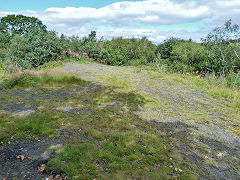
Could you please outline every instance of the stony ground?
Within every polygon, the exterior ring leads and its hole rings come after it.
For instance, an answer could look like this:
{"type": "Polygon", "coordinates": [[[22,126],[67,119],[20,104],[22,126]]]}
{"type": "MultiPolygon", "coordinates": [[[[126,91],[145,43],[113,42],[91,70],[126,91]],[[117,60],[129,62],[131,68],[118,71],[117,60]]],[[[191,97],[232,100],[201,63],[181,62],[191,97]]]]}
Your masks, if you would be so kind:
{"type": "MultiPolygon", "coordinates": [[[[148,132],[147,127],[155,128],[160,131],[163,138],[169,139],[170,145],[180,152],[184,161],[192,163],[191,170],[195,172],[199,179],[240,179],[240,139],[236,132],[240,131],[239,127],[240,123],[240,113],[228,106],[224,100],[219,99],[215,99],[196,89],[192,89],[179,83],[170,81],[166,77],[159,73],[128,67],[114,67],[95,64],[87,64],[67,63],[61,69],[79,74],[81,78],[93,82],[84,89],[70,89],[48,90],[40,88],[5,90],[0,87],[0,116],[8,113],[18,116],[27,116],[33,112],[37,112],[43,107],[39,107],[40,100],[45,103],[47,107],[63,113],[68,113],[68,116],[74,115],[75,111],[74,105],[66,106],[60,102],[71,97],[75,94],[83,91],[94,94],[94,89],[98,88],[98,84],[113,86],[120,92],[125,92],[134,91],[147,99],[147,103],[137,113],[145,122],[145,126],[136,126],[142,131],[148,132]],[[51,101],[57,102],[58,107],[51,107],[51,101]]],[[[42,176],[39,170],[40,165],[45,163],[54,155],[54,151],[63,146],[66,136],[72,136],[63,131],[64,135],[60,138],[52,139],[41,139],[25,140],[23,139],[13,140],[0,148],[0,178],[9,177],[8,179],[12,179],[16,177],[20,179],[33,179],[37,177],[41,179],[42,176]],[[23,154],[25,155],[23,161],[16,157],[23,154]]]]}
{"type": "Polygon", "coordinates": [[[164,137],[172,139],[173,145],[177,150],[181,152],[185,160],[191,161],[197,170],[200,178],[207,179],[240,179],[240,138],[233,132],[240,132],[240,113],[233,110],[225,104],[224,100],[215,99],[196,89],[192,89],[181,84],[171,82],[160,74],[153,72],[126,67],[114,67],[95,64],[85,64],[67,63],[62,69],[69,71],[78,73],[83,78],[87,80],[93,81],[107,85],[114,85],[123,91],[133,90],[147,98],[149,101],[142,110],[141,112],[137,112],[142,118],[146,119],[146,123],[153,127],[160,129],[165,133],[164,137]]]}

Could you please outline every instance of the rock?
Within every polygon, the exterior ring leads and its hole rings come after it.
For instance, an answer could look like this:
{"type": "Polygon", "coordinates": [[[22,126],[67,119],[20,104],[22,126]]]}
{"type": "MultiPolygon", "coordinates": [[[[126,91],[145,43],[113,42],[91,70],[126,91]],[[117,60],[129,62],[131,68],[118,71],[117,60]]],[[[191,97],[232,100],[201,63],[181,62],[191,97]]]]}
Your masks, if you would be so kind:
{"type": "Polygon", "coordinates": [[[63,106],[56,109],[59,110],[66,112],[69,112],[74,109],[73,107],[66,105],[63,106]]]}

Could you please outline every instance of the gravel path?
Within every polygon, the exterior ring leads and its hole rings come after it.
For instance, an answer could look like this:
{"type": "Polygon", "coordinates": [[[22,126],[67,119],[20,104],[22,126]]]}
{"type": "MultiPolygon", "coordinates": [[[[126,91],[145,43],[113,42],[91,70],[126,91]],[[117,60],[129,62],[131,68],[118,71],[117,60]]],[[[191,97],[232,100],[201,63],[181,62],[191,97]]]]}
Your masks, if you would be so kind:
{"type": "Polygon", "coordinates": [[[236,127],[232,129],[239,131],[240,119],[240,114],[235,112],[231,108],[226,106],[224,101],[212,98],[198,90],[189,88],[178,83],[174,83],[164,78],[159,78],[161,75],[155,72],[150,72],[129,67],[115,67],[96,64],[89,64],[67,63],[61,69],[72,72],[78,73],[83,79],[93,81],[97,83],[104,84],[114,85],[121,90],[134,91],[146,97],[149,101],[142,110],[138,113],[141,117],[146,119],[146,123],[155,128],[163,132],[162,136],[171,139],[176,149],[182,153],[184,160],[192,162],[193,166],[193,170],[197,173],[200,179],[240,179],[240,138],[233,135],[231,128],[226,129],[225,127],[236,127]]]}

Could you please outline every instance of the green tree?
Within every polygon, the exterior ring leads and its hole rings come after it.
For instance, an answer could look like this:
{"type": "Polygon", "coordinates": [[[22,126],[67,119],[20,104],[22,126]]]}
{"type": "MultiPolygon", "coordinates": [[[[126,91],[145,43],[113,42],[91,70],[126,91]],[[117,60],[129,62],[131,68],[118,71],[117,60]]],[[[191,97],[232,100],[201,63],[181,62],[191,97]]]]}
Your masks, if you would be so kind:
{"type": "Polygon", "coordinates": [[[10,35],[7,30],[7,25],[4,23],[0,23],[0,48],[3,48],[4,47],[6,43],[8,43],[10,39],[10,35]]]}
{"type": "Polygon", "coordinates": [[[166,59],[170,58],[172,51],[174,46],[180,43],[184,42],[186,41],[178,38],[172,37],[166,40],[163,40],[165,41],[161,44],[157,46],[156,50],[156,54],[160,54],[160,56],[162,59],[166,59]]]}
{"type": "Polygon", "coordinates": [[[216,67],[217,71],[221,72],[238,71],[240,70],[240,47],[239,43],[240,35],[240,30],[238,25],[236,24],[232,24],[232,20],[230,19],[222,26],[221,27],[217,27],[211,32],[208,35],[205,39],[202,39],[203,42],[209,50],[215,53],[215,59],[217,59],[213,65],[216,67]]]}
{"type": "Polygon", "coordinates": [[[52,60],[56,60],[60,58],[64,51],[66,51],[67,46],[66,46],[62,43],[63,39],[59,38],[55,32],[44,32],[32,31],[30,32],[25,34],[24,36],[16,35],[12,38],[10,45],[11,56],[12,60],[18,60],[18,63],[25,68],[29,68],[27,67],[32,66],[36,67],[52,60]]]}
{"type": "Polygon", "coordinates": [[[46,26],[38,19],[34,17],[30,17],[22,15],[7,15],[9,16],[2,17],[0,21],[0,33],[8,33],[12,36],[16,34],[22,35],[31,31],[31,30],[40,31],[46,31],[46,26]]]}

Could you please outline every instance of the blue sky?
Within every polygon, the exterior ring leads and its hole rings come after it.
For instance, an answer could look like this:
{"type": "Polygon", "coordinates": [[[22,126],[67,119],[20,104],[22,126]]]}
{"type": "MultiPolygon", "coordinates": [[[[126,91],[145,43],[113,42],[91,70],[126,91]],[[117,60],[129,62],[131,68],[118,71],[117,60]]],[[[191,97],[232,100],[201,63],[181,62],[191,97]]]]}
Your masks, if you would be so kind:
{"type": "Polygon", "coordinates": [[[109,39],[116,36],[131,37],[141,37],[146,36],[157,44],[170,37],[178,37],[186,39],[192,38],[197,42],[215,27],[222,25],[225,21],[232,19],[234,23],[240,24],[240,0],[154,0],[143,0],[139,1],[133,0],[129,1],[109,0],[0,0],[0,18],[9,14],[22,14],[28,16],[33,16],[38,18],[46,24],[49,30],[53,30],[68,35],[86,36],[92,30],[96,30],[99,37],[103,36],[109,39]]]}
{"type": "Polygon", "coordinates": [[[50,7],[61,7],[63,8],[67,6],[80,7],[89,7],[98,8],[103,7],[107,5],[111,4],[115,2],[119,2],[119,0],[0,0],[0,11],[14,11],[31,10],[38,11],[46,9],[50,7]]]}

